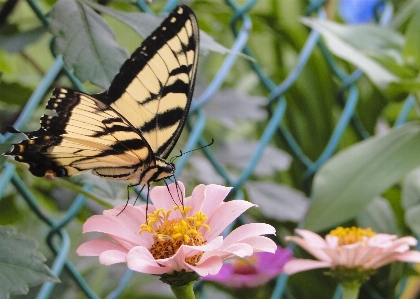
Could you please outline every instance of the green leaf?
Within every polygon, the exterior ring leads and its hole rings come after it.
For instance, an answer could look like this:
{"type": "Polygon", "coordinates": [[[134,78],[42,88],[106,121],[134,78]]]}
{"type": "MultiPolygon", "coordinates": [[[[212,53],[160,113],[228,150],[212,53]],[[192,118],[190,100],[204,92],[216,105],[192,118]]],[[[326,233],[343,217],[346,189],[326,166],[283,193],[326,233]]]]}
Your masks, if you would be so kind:
{"type": "Polygon", "coordinates": [[[316,174],[313,184],[313,201],[308,211],[305,222],[305,227],[315,231],[323,230],[339,224],[353,218],[370,204],[374,198],[396,183],[406,174],[420,164],[420,127],[418,123],[410,123],[394,129],[385,135],[370,138],[351,147],[339,153],[330,159],[316,174]]]}
{"type": "Polygon", "coordinates": [[[386,233],[391,234],[400,235],[400,231],[398,229],[395,216],[393,212],[392,208],[390,204],[386,199],[377,197],[366,207],[366,209],[360,213],[357,217],[357,222],[359,226],[365,228],[369,227],[377,233],[386,233]]]}
{"type": "Polygon", "coordinates": [[[82,2],[73,0],[59,0],[50,12],[51,20],[51,31],[56,37],[56,49],[58,53],[63,55],[63,59],[67,68],[74,69],[75,75],[82,81],[88,80],[95,84],[104,88],[108,88],[123,62],[128,56],[125,50],[117,45],[114,34],[102,17],[89,7],[82,2]]]}
{"type": "Polygon", "coordinates": [[[1,92],[0,102],[3,102],[12,105],[18,105],[22,106],[27,103],[27,102],[29,98],[33,92],[33,89],[22,85],[19,83],[14,82],[8,83],[10,82],[1,81],[0,84],[0,94],[1,92]]]}
{"type": "MultiPolygon", "coordinates": [[[[386,95],[391,98],[399,96],[401,92],[405,94],[413,90],[407,90],[402,86],[394,85],[406,80],[420,82],[417,72],[414,71],[411,66],[404,64],[402,53],[405,42],[404,37],[399,33],[391,29],[374,25],[343,25],[329,21],[304,18],[302,22],[321,33],[329,49],[337,56],[355,65],[362,70],[377,87],[386,95]]],[[[417,88],[416,84],[409,86],[417,88]]]]}
{"type": "Polygon", "coordinates": [[[16,232],[13,227],[8,227],[0,226],[0,238],[2,241],[0,245],[0,297],[9,298],[9,294],[16,295],[27,294],[29,287],[37,285],[47,281],[54,282],[59,282],[59,279],[53,275],[48,267],[43,263],[46,259],[41,253],[36,251],[37,244],[36,240],[30,238],[16,232]]]}
{"type": "Polygon", "coordinates": [[[259,209],[264,215],[266,217],[283,221],[290,221],[297,222],[302,220],[310,203],[309,199],[301,192],[286,185],[277,184],[270,182],[248,182],[244,185],[249,195],[251,202],[258,205],[259,209]]]}
{"type": "Polygon", "coordinates": [[[405,220],[408,227],[418,236],[420,236],[420,219],[419,215],[420,211],[420,168],[416,168],[416,169],[410,172],[405,179],[402,186],[402,205],[405,211],[405,220]]]}
{"type": "Polygon", "coordinates": [[[420,34],[419,36],[420,28],[420,13],[419,6],[417,6],[417,10],[413,16],[411,17],[406,31],[405,38],[406,42],[404,48],[403,53],[405,60],[417,65],[417,69],[420,65],[420,34]]]}
{"type": "Polygon", "coordinates": [[[43,34],[47,32],[46,28],[43,26],[36,28],[20,33],[15,34],[11,36],[0,35],[0,48],[6,49],[9,53],[16,53],[21,51],[28,45],[33,43],[40,38],[43,34]]]}
{"type": "Polygon", "coordinates": [[[11,149],[11,142],[6,142],[4,143],[0,143],[0,169],[2,168],[3,164],[6,160],[7,159],[6,156],[3,155],[3,153],[11,149]]]}
{"type": "MultiPolygon", "coordinates": [[[[153,32],[157,28],[167,15],[158,16],[154,16],[147,13],[133,12],[126,12],[115,10],[111,8],[101,5],[97,4],[93,2],[83,1],[86,4],[101,12],[105,13],[117,19],[133,29],[140,35],[145,38],[153,32]]],[[[242,56],[248,59],[252,60],[254,59],[242,53],[233,51],[225,47],[218,43],[209,35],[205,31],[200,30],[200,53],[206,55],[210,51],[218,52],[219,53],[224,54],[228,53],[242,56]]]]}
{"type": "Polygon", "coordinates": [[[159,26],[166,16],[155,16],[148,13],[136,12],[125,12],[117,10],[92,2],[87,1],[83,1],[85,4],[90,6],[96,10],[109,15],[120,21],[135,30],[138,34],[144,38],[148,36],[159,26]]]}

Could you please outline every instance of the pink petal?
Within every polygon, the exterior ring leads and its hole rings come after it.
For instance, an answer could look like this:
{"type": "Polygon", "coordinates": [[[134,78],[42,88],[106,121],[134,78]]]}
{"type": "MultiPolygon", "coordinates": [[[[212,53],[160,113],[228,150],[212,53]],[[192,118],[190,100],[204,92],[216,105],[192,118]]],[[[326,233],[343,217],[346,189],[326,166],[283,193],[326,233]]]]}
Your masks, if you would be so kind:
{"type": "MultiPolygon", "coordinates": [[[[111,236],[107,235],[110,237],[116,242],[126,249],[128,251],[132,248],[137,246],[141,244],[130,243],[132,242],[128,241],[119,238],[115,236],[111,236]]],[[[151,245],[150,243],[146,243],[150,245],[148,246],[145,246],[143,241],[143,245],[142,243],[141,246],[148,248],[152,247],[153,243],[152,241],[151,245]]]]}
{"type": "Polygon", "coordinates": [[[105,217],[101,215],[94,215],[85,222],[83,226],[83,233],[92,232],[96,231],[97,232],[101,232],[111,236],[115,236],[132,244],[143,245],[144,241],[139,234],[128,230],[127,227],[118,223],[112,219],[105,217]]]}
{"type": "Polygon", "coordinates": [[[219,271],[222,265],[221,259],[210,252],[205,252],[201,258],[199,263],[194,266],[189,264],[185,262],[186,257],[193,255],[189,254],[186,254],[186,246],[181,246],[177,252],[170,258],[157,260],[160,263],[176,271],[186,270],[188,272],[195,271],[201,276],[209,274],[211,272],[219,271]],[[204,254],[209,254],[205,258],[204,254]]]}
{"type": "Polygon", "coordinates": [[[417,245],[417,241],[415,238],[411,237],[405,237],[394,240],[393,242],[389,242],[388,246],[383,246],[385,247],[387,251],[402,252],[404,252],[410,249],[410,246],[414,246],[417,245]]]}
{"type": "Polygon", "coordinates": [[[141,207],[130,205],[120,205],[111,209],[103,211],[103,215],[115,222],[126,228],[126,230],[130,231],[134,233],[137,233],[141,224],[145,222],[146,218],[145,211],[145,205],[139,206],[141,207]]]}
{"type": "Polygon", "coordinates": [[[307,242],[315,246],[317,246],[321,247],[326,246],[326,242],[325,241],[322,237],[317,234],[312,232],[312,231],[300,229],[295,229],[295,232],[299,235],[303,237],[307,242]]]}
{"type": "Polygon", "coordinates": [[[395,254],[390,254],[386,256],[384,255],[380,256],[380,258],[377,258],[368,262],[369,263],[364,264],[363,267],[369,269],[376,269],[383,266],[395,261],[396,261],[395,254]]]}
{"type": "Polygon", "coordinates": [[[207,223],[211,229],[209,232],[205,233],[205,236],[209,241],[217,236],[231,223],[240,215],[248,209],[254,206],[252,203],[241,200],[234,200],[225,203],[218,207],[213,214],[208,220],[207,223]]]}
{"type": "MultiPolygon", "coordinates": [[[[337,236],[333,236],[328,234],[328,235],[325,236],[325,246],[331,247],[335,248],[335,247],[339,246],[339,240],[337,236]]],[[[323,245],[319,245],[320,248],[323,245]]]]}
{"type": "MultiPolygon", "coordinates": [[[[307,248],[300,245],[299,245],[320,261],[323,261],[331,263],[335,265],[340,265],[344,264],[341,251],[336,248],[333,248],[329,247],[318,249],[320,248],[311,248],[310,251],[306,249],[307,248]]],[[[310,244],[306,244],[307,245],[310,249],[310,244]]]]}
{"type": "Polygon", "coordinates": [[[370,244],[374,243],[375,245],[383,243],[394,240],[398,237],[396,235],[384,234],[377,234],[368,239],[368,243],[370,244]]]}
{"type": "Polygon", "coordinates": [[[203,254],[203,258],[207,258],[213,255],[217,255],[223,260],[224,260],[236,257],[243,257],[250,256],[256,252],[265,251],[271,252],[275,252],[277,247],[275,243],[271,240],[265,237],[259,236],[254,236],[252,237],[244,238],[242,242],[231,244],[227,246],[224,246],[218,250],[210,252],[206,252],[203,254]],[[259,250],[258,248],[254,248],[253,245],[261,248],[264,250],[259,250]]]}
{"type": "Polygon", "coordinates": [[[257,267],[259,272],[264,272],[270,275],[276,275],[282,272],[283,267],[285,263],[291,260],[293,254],[291,250],[287,248],[284,249],[278,246],[274,254],[266,252],[260,252],[255,254],[258,258],[257,267]]]}
{"type": "Polygon", "coordinates": [[[102,252],[99,256],[99,259],[100,263],[106,265],[110,265],[118,263],[126,263],[126,253],[118,250],[110,250],[102,252]]]}
{"type": "Polygon", "coordinates": [[[418,251],[411,250],[406,252],[398,254],[395,256],[396,260],[404,262],[407,262],[420,263],[420,252],[418,251]]]}
{"type": "Polygon", "coordinates": [[[380,254],[380,253],[377,248],[373,248],[366,246],[361,247],[357,249],[357,255],[354,262],[356,266],[357,265],[366,265],[371,260],[372,256],[374,256],[380,254]]]}
{"type": "Polygon", "coordinates": [[[191,206],[191,209],[187,216],[192,216],[195,212],[201,211],[202,204],[205,199],[205,195],[206,185],[201,184],[196,186],[193,190],[192,195],[185,200],[185,205],[187,206],[191,206]]]}
{"type": "Polygon", "coordinates": [[[252,236],[245,238],[241,239],[240,243],[245,243],[253,247],[255,253],[256,252],[266,252],[273,253],[276,251],[277,247],[276,243],[270,239],[266,237],[262,236],[252,236]]]}
{"type": "Polygon", "coordinates": [[[126,253],[128,252],[125,248],[120,245],[105,239],[94,239],[96,240],[91,240],[84,243],[80,245],[76,251],[79,256],[98,256],[103,252],[109,250],[118,250],[126,253]]]}
{"type": "Polygon", "coordinates": [[[203,245],[197,246],[181,245],[187,257],[195,254],[197,254],[200,252],[206,252],[215,250],[220,248],[223,244],[223,236],[219,236],[214,239],[210,241],[203,245]]]}
{"type": "Polygon", "coordinates": [[[213,256],[203,261],[201,259],[198,264],[194,266],[190,265],[190,268],[194,271],[199,275],[202,276],[209,275],[209,274],[213,275],[217,274],[220,270],[223,264],[221,259],[217,256],[213,256]]]}
{"type": "Polygon", "coordinates": [[[256,236],[270,234],[275,234],[275,228],[272,226],[268,224],[262,223],[248,223],[250,224],[245,224],[235,229],[225,238],[223,247],[224,246],[228,246],[235,243],[240,241],[245,238],[253,236],[256,236]]]}
{"type": "Polygon", "coordinates": [[[184,247],[180,247],[176,253],[174,255],[169,258],[156,260],[158,263],[166,266],[176,271],[186,270],[187,272],[191,272],[191,265],[185,262],[186,256],[187,256],[184,251],[184,247]]]}
{"type": "Polygon", "coordinates": [[[237,243],[229,246],[223,248],[223,249],[219,250],[218,256],[222,258],[223,260],[231,258],[235,256],[243,257],[250,256],[254,253],[253,247],[248,244],[244,243],[237,243]]]}
{"type": "Polygon", "coordinates": [[[153,257],[151,253],[144,247],[139,246],[130,250],[126,256],[127,266],[131,270],[143,273],[151,274],[156,275],[162,274],[171,271],[171,268],[159,265],[153,257]]]}
{"type": "Polygon", "coordinates": [[[182,182],[178,181],[178,185],[179,189],[175,183],[168,185],[169,193],[166,186],[158,186],[153,188],[150,193],[150,198],[154,205],[156,209],[162,208],[167,211],[168,210],[172,210],[176,203],[181,204],[185,196],[185,188],[182,182]]]}
{"type": "Polygon", "coordinates": [[[227,187],[219,185],[212,184],[207,186],[205,190],[205,199],[201,207],[201,211],[205,214],[210,218],[223,202],[226,197],[232,189],[231,187],[227,187]]]}
{"type": "Polygon", "coordinates": [[[295,273],[319,268],[326,268],[331,267],[331,263],[321,261],[302,259],[295,259],[290,261],[285,264],[283,270],[285,274],[291,275],[295,273]]]}
{"type": "Polygon", "coordinates": [[[387,255],[383,254],[379,257],[381,258],[376,258],[368,262],[365,267],[368,268],[373,268],[375,269],[395,261],[408,262],[413,262],[417,263],[420,262],[420,252],[416,251],[406,251],[408,252],[400,253],[391,253],[387,255]]]}
{"type": "Polygon", "coordinates": [[[313,244],[308,241],[305,239],[295,236],[286,236],[285,240],[294,242],[316,258],[320,260],[322,260],[330,262],[332,258],[336,253],[335,248],[326,247],[325,241],[322,245],[324,246],[318,246],[322,244],[313,244]]]}

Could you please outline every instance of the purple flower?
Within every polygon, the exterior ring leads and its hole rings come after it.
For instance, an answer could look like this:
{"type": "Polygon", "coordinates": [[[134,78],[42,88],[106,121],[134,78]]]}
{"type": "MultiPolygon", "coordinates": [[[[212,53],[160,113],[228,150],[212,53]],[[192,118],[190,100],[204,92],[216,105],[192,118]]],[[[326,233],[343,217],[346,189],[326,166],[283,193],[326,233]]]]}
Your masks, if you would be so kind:
{"type": "Polygon", "coordinates": [[[252,288],[264,284],[282,272],[284,264],[291,260],[292,252],[288,249],[283,249],[278,246],[275,253],[260,252],[256,253],[250,257],[240,259],[236,259],[233,263],[223,265],[219,273],[215,275],[209,275],[202,278],[205,280],[209,280],[221,283],[229,287],[238,288],[245,288],[243,287],[252,288]]]}
{"type": "Polygon", "coordinates": [[[380,14],[384,8],[384,1],[380,0],[340,0],[338,9],[340,15],[345,22],[352,24],[359,24],[371,22],[375,20],[375,11],[380,14]]]}

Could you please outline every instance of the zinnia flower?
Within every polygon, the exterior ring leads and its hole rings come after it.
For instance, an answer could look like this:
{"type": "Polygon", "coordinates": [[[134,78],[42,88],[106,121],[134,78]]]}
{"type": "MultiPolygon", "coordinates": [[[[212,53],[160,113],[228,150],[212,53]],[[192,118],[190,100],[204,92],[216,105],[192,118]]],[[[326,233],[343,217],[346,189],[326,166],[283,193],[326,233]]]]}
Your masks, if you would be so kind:
{"type": "Polygon", "coordinates": [[[284,264],[291,259],[292,251],[288,249],[282,249],[281,247],[277,247],[276,253],[260,252],[248,257],[235,259],[233,263],[224,264],[218,274],[214,275],[209,275],[202,278],[205,280],[209,280],[219,282],[229,287],[238,288],[250,288],[259,286],[264,284],[282,272],[284,264]]]}
{"type": "Polygon", "coordinates": [[[354,227],[348,228],[339,227],[331,231],[324,239],[318,235],[310,231],[306,230],[296,229],[296,233],[301,236],[287,236],[286,240],[293,241],[319,260],[297,259],[289,261],[284,267],[284,273],[289,274],[319,268],[331,268],[330,274],[343,283],[349,282],[353,283],[356,281],[360,284],[367,280],[375,271],[378,268],[394,261],[411,262],[420,262],[420,252],[416,251],[410,250],[410,246],[415,246],[417,242],[416,238],[410,237],[397,238],[395,235],[383,234],[376,234],[370,229],[363,229],[354,227]]]}
{"type": "Polygon", "coordinates": [[[268,238],[260,235],[275,233],[275,229],[270,225],[262,223],[245,224],[237,228],[224,238],[220,235],[223,230],[241,214],[254,205],[242,200],[223,201],[232,188],[216,185],[197,185],[190,197],[184,198],[185,191],[183,183],[179,182],[165,187],[155,187],[150,193],[151,203],[148,207],[148,214],[146,218],[146,205],[137,206],[127,205],[121,205],[109,210],[104,211],[103,214],[90,217],[83,226],[83,233],[92,232],[102,232],[111,239],[94,239],[79,246],[77,253],[82,256],[99,256],[100,263],[107,265],[118,263],[126,263],[129,269],[139,272],[158,275],[186,273],[195,273],[201,276],[218,273],[222,265],[223,260],[234,257],[244,257],[260,251],[275,252],[276,244],[268,238]],[[179,197],[180,203],[174,203],[179,197]]]}

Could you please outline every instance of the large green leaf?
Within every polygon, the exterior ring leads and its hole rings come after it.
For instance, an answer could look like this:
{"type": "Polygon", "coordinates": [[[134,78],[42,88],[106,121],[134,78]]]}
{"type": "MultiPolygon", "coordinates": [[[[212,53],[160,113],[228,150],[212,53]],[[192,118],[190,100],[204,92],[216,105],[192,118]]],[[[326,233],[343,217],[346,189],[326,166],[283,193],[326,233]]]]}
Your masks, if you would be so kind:
{"type": "Polygon", "coordinates": [[[329,160],[316,174],[313,184],[313,201],[308,211],[305,222],[305,227],[315,231],[323,230],[331,227],[353,218],[370,204],[372,200],[398,181],[411,170],[420,165],[420,127],[418,123],[411,123],[392,130],[385,135],[370,138],[351,147],[339,153],[329,160]]]}
{"type": "Polygon", "coordinates": [[[418,4],[415,9],[415,14],[411,17],[409,22],[407,28],[405,36],[406,36],[406,41],[403,52],[405,59],[414,63],[419,67],[420,65],[420,37],[419,33],[420,29],[420,5],[418,4]]]}
{"type": "Polygon", "coordinates": [[[9,298],[9,294],[16,295],[26,294],[29,287],[37,285],[47,281],[56,282],[60,280],[54,276],[48,267],[44,264],[45,258],[41,253],[36,251],[37,243],[36,241],[16,232],[14,228],[8,227],[0,226],[0,237],[2,241],[0,243],[0,298],[9,298]]]}
{"type": "Polygon", "coordinates": [[[5,49],[11,53],[16,53],[21,51],[27,46],[33,43],[39,39],[46,31],[46,27],[42,26],[24,32],[20,32],[15,34],[11,36],[7,36],[2,35],[0,39],[0,47],[5,49]]]}
{"type": "Polygon", "coordinates": [[[11,144],[10,142],[6,142],[4,143],[0,143],[0,171],[3,167],[3,163],[6,161],[7,157],[2,154],[4,153],[9,150],[10,150],[11,146],[11,144]]]}
{"type": "MultiPolygon", "coordinates": [[[[91,2],[84,0],[83,1],[88,5],[99,11],[107,14],[119,20],[136,31],[140,35],[145,38],[153,32],[157,28],[167,15],[154,16],[148,13],[134,12],[126,12],[115,10],[111,8],[91,2]]],[[[204,31],[200,30],[200,53],[206,55],[209,51],[213,51],[218,52],[224,54],[228,53],[242,56],[248,59],[253,59],[239,52],[236,52],[229,49],[216,42],[213,38],[204,31]]]]}
{"type": "Polygon", "coordinates": [[[420,219],[419,215],[420,211],[420,168],[416,168],[416,169],[410,172],[405,179],[402,186],[402,205],[405,211],[405,220],[408,227],[418,236],[420,236],[420,219]]]}
{"type": "Polygon", "coordinates": [[[357,215],[357,222],[359,226],[365,228],[369,227],[374,231],[378,233],[384,233],[400,235],[400,231],[398,229],[396,221],[396,217],[388,200],[380,197],[376,197],[362,212],[357,215]]]}
{"type": "Polygon", "coordinates": [[[33,93],[33,89],[25,86],[19,83],[14,82],[8,83],[10,82],[1,81],[0,84],[0,89],[1,95],[0,102],[2,102],[6,103],[10,105],[20,105],[22,106],[27,103],[28,99],[31,95],[33,93]]]}
{"type": "Polygon", "coordinates": [[[69,0],[59,0],[50,12],[51,20],[51,31],[56,37],[56,49],[58,53],[63,55],[63,59],[67,68],[74,69],[75,75],[82,81],[88,80],[95,84],[104,88],[108,88],[123,62],[128,56],[125,50],[116,43],[114,34],[111,29],[99,14],[81,1],[69,0]]]}
{"type": "Polygon", "coordinates": [[[320,32],[323,36],[328,47],[334,54],[343,59],[359,67],[382,92],[391,98],[398,96],[405,95],[407,92],[418,91],[420,86],[420,81],[417,71],[412,69],[412,65],[404,64],[404,59],[402,54],[405,43],[404,36],[390,28],[381,27],[376,25],[343,25],[329,21],[304,18],[303,22],[307,25],[320,32]],[[409,84],[399,84],[405,83],[406,80],[409,84]]]}

